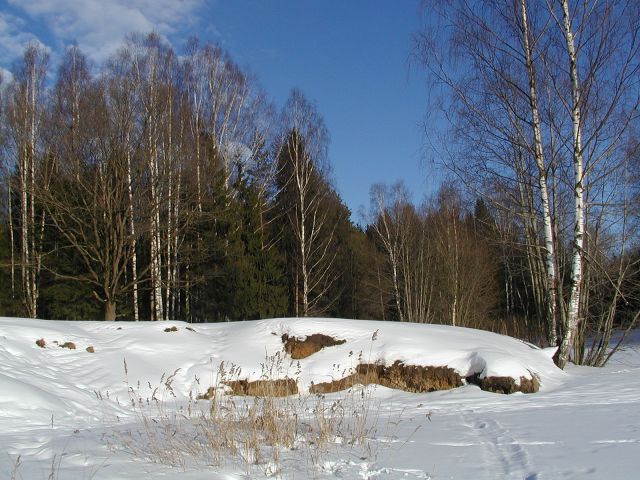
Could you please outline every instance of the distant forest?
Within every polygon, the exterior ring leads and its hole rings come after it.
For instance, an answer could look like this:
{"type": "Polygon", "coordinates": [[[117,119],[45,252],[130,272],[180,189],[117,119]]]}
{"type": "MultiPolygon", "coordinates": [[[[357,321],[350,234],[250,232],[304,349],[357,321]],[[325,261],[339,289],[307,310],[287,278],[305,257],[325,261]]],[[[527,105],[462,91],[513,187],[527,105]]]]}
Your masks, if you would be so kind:
{"type": "MultiPolygon", "coordinates": [[[[431,197],[416,205],[401,183],[371,187],[371,204],[362,225],[355,224],[332,183],[327,147],[330,135],[316,106],[296,89],[278,112],[255,78],[238,66],[222,48],[192,40],[180,56],[156,35],[131,35],[116,54],[102,65],[91,66],[78,45],[67,49],[59,66],[51,66],[46,51],[31,44],[1,89],[0,315],[60,319],[227,321],[286,316],[322,316],[450,324],[510,334],[545,346],[571,342],[577,363],[602,364],[614,328],[631,328],[640,310],[638,223],[637,73],[637,45],[630,57],[588,58],[598,41],[604,50],[617,44],[604,33],[630,43],[630,30],[609,31],[610,26],[590,23],[579,31],[585,58],[574,63],[566,34],[540,32],[539,43],[549,36],[547,47],[526,43],[537,24],[518,9],[511,24],[486,12],[455,8],[456,2],[439,13],[453,24],[452,59],[474,65],[474,70],[452,71],[441,58],[429,31],[419,36],[416,49],[430,79],[449,93],[451,124],[440,161],[454,175],[431,197]],[[497,39],[516,46],[516,54],[495,44],[497,39]],[[577,64],[583,77],[569,75],[577,64]],[[622,79],[612,69],[627,68],[622,79]],[[606,59],[616,64],[599,69],[606,59]],[[587,36],[589,27],[601,35],[587,36]],[[481,32],[497,31],[490,39],[481,32]]],[[[365,169],[368,159],[354,158],[365,169]]]]}

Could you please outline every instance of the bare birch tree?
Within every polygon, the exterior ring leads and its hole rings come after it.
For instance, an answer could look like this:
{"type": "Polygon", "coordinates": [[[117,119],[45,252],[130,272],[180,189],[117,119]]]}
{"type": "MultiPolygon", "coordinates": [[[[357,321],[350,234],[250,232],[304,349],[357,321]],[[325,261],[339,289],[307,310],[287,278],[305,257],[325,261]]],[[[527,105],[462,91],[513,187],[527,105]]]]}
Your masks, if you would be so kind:
{"type": "MultiPolygon", "coordinates": [[[[599,190],[600,185],[611,182],[614,173],[621,169],[626,162],[625,140],[640,105],[640,95],[635,78],[640,70],[640,11],[636,2],[615,2],[571,3],[567,0],[547,1],[549,14],[561,36],[557,51],[565,55],[547,59],[547,69],[552,70],[555,58],[563,58],[565,64],[558,62],[554,85],[558,98],[569,121],[571,131],[564,131],[563,154],[571,164],[572,175],[566,179],[573,200],[570,289],[564,332],[556,358],[562,368],[569,359],[580,324],[586,321],[588,304],[585,268],[588,261],[587,236],[587,223],[592,217],[591,213],[600,209],[595,203],[589,201],[591,191],[599,190]]],[[[612,205],[602,205],[609,211],[612,205]]]]}
{"type": "Polygon", "coordinates": [[[46,95],[44,83],[48,65],[48,56],[42,48],[35,45],[31,45],[26,48],[22,61],[14,75],[14,81],[9,87],[7,111],[6,110],[8,150],[14,159],[17,176],[12,189],[18,195],[18,204],[11,207],[18,209],[17,224],[17,238],[12,237],[12,249],[19,249],[19,265],[21,294],[26,316],[36,318],[39,293],[39,279],[42,266],[42,243],[44,234],[45,220],[42,210],[38,205],[34,192],[37,185],[48,183],[48,167],[45,163],[43,147],[43,129],[46,95]]]}
{"type": "Polygon", "coordinates": [[[128,231],[131,241],[130,269],[131,287],[131,298],[132,312],[134,322],[140,320],[139,305],[139,266],[137,249],[140,236],[138,225],[140,221],[139,207],[134,200],[134,178],[135,158],[139,148],[140,128],[136,129],[136,114],[137,110],[133,71],[131,67],[131,56],[129,51],[123,49],[109,60],[104,75],[107,101],[111,114],[112,127],[115,131],[115,135],[121,146],[121,151],[125,156],[128,206],[127,210],[129,215],[128,224],[128,231]]]}
{"type": "Polygon", "coordinates": [[[279,197],[282,212],[293,235],[295,246],[295,259],[293,299],[294,311],[295,316],[307,316],[318,315],[331,304],[331,299],[327,298],[327,294],[335,279],[335,273],[332,268],[337,253],[332,248],[336,225],[330,222],[325,200],[329,193],[324,166],[328,137],[325,125],[315,108],[306,100],[301,92],[294,90],[287,103],[284,112],[284,131],[278,154],[278,174],[281,179],[279,197]]]}
{"type": "Polygon", "coordinates": [[[140,110],[138,119],[143,132],[144,154],[147,166],[146,172],[149,188],[149,207],[151,211],[151,220],[149,232],[150,258],[150,307],[152,320],[167,320],[166,297],[166,268],[164,248],[167,245],[162,226],[162,217],[163,209],[166,205],[165,201],[167,183],[163,173],[163,156],[166,152],[167,144],[163,145],[163,140],[170,140],[162,135],[168,132],[164,129],[166,116],[173,100],[166,97],[169,92],[167,88],[170,81],[173,53],[154,33],[144,38],[133,37],[127,46],[132,56],[132,69],[140,110]]]}
{"type": "Polygon", "coordinates": [[[391,278],[393,296],[399,320],[405,321],[406,317],[400,283],[401,275],[401,262],[404,238],[402,220],[399,216],[407,203],[406,191],[401,184],[396,184],[391,192],[383,185],[378,184],[372,187],[371,194],[372,211],[370,215],[370,224],[380,241],[387,257],[391,278]]]}
{"type": "Polygon", "coordinates": [[[433,200],[419,208],[414,207],[403,184],[396,184],[390,188],[378,184],[371,191],[372,207],[369,223],[377,242],[386,255],[386,271],[398,320],[402,321],[426,323],[442,323],[457,326],[485,327],[488,323],[484,317],[488,316],[495,304],[495,270],[489,260],[486,246],[480,242],[464,213],[460,196],[451,186],[444,186],[433,200]]]}
{"type": "MultiPolygon", "coordinates": [[[[438,55],[436,46],[444,37],[426,32],[420,43],[425,63],[439,83],[447,88],[454,105],[450,118],[458,135],[455,143],[466,150],[465,162],[451,161],[454,171],[481,188],[497,183],[510,186],[525,228],[534,289],[542,288],[546,308],[548,341],[559,345],[556,362],[563,367],[569,359],[574,337],[588,310],[584,273],[586,257],[585,239],[591,210],[609,207],[589,203],[589,192],[609,183],[612,174],[623,163],[622,145],[638,109],[638,91],[633,79],[638,70],[638,6],[631,2],[571,2],[567,0],[548,1],[544,4],[522,0],[495,0],[479,3],[456,0],[432,5],[453,27],[449,39],[459,70],[438,55]],[[563,276],[568,276],[571,287],[565,292],[560,290],[563,276]],[[538,268],[537,258],[544,258],[543,269],[538,268]],[[572,259],[567,260],[563,252],[568,249],[572,259]],[[476,179],[466,174],[471,168],[476,179]]],[[[459,149],[451,158],[461,155],[459,149]]]]}
{"type": "Polygon", "coordinates": [[[427,205],[425,216],[425,231],[426,241],[433,253],[433,264],[430,269],[431,292],[434,298],[431,308],[435,319],[440,322],[458,326],[489,329],[497,301],[497,267],[485,241],[477,232],[472,215],[465,207],[465,203],[461,193],[451,184],[445,183],[427,205]]]}

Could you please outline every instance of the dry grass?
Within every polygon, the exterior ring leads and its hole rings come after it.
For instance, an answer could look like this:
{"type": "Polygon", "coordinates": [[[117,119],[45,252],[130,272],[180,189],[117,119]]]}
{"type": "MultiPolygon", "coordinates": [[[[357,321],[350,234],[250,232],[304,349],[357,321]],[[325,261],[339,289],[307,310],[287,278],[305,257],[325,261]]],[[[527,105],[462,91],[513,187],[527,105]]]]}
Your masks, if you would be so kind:
{"type": "Polygon", "coordinates": [[[506,394],[511,394],[516,392],[520,392],[528,394],[538,392],[540,385],[539,377],[531,372],[531,379],[521,376],[518,384],[513,377],[498,377],[496,376],[480,378],[478,374],[467,377],[467,382],[477,385],[483,390],[495,393],[506,394]]]}
{"type": "Polygon", "coordinates": [[[283,379],[263,380],[250,381],[244,380],[246,379],[225,382],[225,385],[229,387],[232,395],[245,396],[268,397],[284,397],[294,395],[298,393],[297,383],[294,379],[288,378],[283,379]]]}
{"type": "Polygon", "coordinates": [[[35,341],[36,345],[41,348],[45,348],[46,347],[46,343],[44,339],[42,338],[35,341]]]}
{"type": "Polygon", "coordinates": [[[285,352],[289,354],[292,359],[301,359],[306,358],[326,347],[345,344],[346,340],[339,340],[327,335],[317,333],[308,336],[303,339],[291,337],[287,334],[282,335],[281,339],[284,344],[285,352]]]}
{"type": "Polygon", "coordinates": [[[288,388],[297,383],[287,374],[300,375],[299,367],[279,352],[265,359],[262,370],[258,391],[241,393],[254,396],[239,396],[228,393],[236,386],[241,384],[248,388],[249,382],[241,383],[239,368],[222,363],[215,375],[214,385],[203,392],[190,392],[188,401],[178,402],[173,387],[178,370],[169,375],[164,375],[150,396],[145,398],[139,385],[129,387],[129,401],[136,417],[136,428],[120,432],[109,444],[115,448],[123,448],[146,460],[182,468],[224,467],[243,470],[249,479],[258,472],[270,476],[282,476],[290,465],[299,470],[301,461],[306,464],[310,479],[321,472],[324,459],[332,453],[374,462],[380,442],[374,441],[398,426],[398,422],[389,422],[381,428],[380,409],[375,403],[372,394],[374,387],[357,386],[331,396],[307,394],[282,395],[284,384],[288,388]]]}
{"type": "Polygon", "coordinates": [[[376,384],[395,389],[416,393],[446,390],[462,386],[462,380],[459,374],[449,367],[441,367],[406,365],[397,360],[389,367],[378,364],[361,363],[355,367],[355,372],[348,376],[334,381],[315,384],[311,386],[310,393],[329,393],[344,390],[358,384],[367,385],[376,384]]]}
{"type": "Polygon", "coordinates": [[[9,455],[10,460],[13,465],[11,474],[10,479],[12,480],[16,480],[19,478],[23,478],[19,475],[19,471],[22,465],[22,459],[21,455],[17,455],[16,459],[15,460],[9,455]]]}

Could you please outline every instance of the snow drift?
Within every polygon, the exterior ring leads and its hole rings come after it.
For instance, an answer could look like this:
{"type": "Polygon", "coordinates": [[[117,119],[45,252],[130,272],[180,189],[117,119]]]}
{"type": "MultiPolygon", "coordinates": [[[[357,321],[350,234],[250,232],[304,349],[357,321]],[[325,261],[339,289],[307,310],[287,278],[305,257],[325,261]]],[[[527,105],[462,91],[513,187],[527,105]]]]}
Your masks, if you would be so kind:
{"type": "Polygon", "coordinates": [[[447,326],[333,319],[280,319],[212,324],[188,324],[181,322],[58,322],[22,319],[0,319],[0,358],[3,382],[13,394],[5,399],[11,404],[21,397],[24,409],[43,412],[62,403],[66,406],[63,410],[72,415],[76,406],[87,406],[95,391],[108,391],[116,395],[126,395],[125,372],[129,383],[155,384],[162,375],[177,371],[173,385],[174,392],[183,398],[212,386],[218,381],[220,368],[233,369],[238,379],[248,380],[295,378],[300,392],[308,392],[311,385],[340,379],[351,373],[360,363],[391,366],[395,362],[416,366],[449,367],[464,378],[472,376],[485,377],[539,378],[542,388],[555,385],[563,373],[552,362],[549,352],[513,338],[482,331],[447,326]],[[321,350],[306,358],[293,360],[284,351],[282,335],[302,339],[319,332],[345,342],[321,350]],[[59,347],[66,342],[73,342],[77,347],[74,351],[59,347]],[[45,339],[45,349],[35,345],[38,339],[45,339]],[[95,353],[86,353],[86,347],[93,347],[95,353]]]}

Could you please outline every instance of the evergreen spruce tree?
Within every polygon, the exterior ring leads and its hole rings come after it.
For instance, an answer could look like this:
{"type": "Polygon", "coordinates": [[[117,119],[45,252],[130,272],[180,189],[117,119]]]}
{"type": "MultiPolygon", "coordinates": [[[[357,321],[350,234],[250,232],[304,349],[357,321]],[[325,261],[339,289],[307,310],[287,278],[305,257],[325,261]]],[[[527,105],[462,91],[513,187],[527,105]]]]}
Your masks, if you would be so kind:
{"type": "Polygon", "coordinates": [[[216,213],[210,217],[201,230],[208,254],[205,261],[198,265],[196,273],[203,281],[196,288],[199,300],[196,305],[198,319],[214,321],[247,320],[286,315],[287,296],[283,260],[276,248],[266,248],[261,238],[260,223],[260,207],[257,189],[239,169],[236,179],[228,190],[222,186],[213,190],[221,193],[212,198],[211,211],[216,213]]]}
{"type": "Polygon", "coordinates": [[[246,286],[244,302],[240,297],[240,303],[245,305],[243,314],[246,319],[277,317],[285,315],[288,302],[283,258],[275,248],[271,248],[264,242],[263,235],[266,233],[261,231],[260,213],[263,208],[257,188],[239,171],[235,187],[237,194],[237,218],[238,234],[243,250],[243,259],[240,271],[245,278],[242,284],[246,286]]]}

